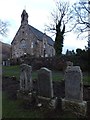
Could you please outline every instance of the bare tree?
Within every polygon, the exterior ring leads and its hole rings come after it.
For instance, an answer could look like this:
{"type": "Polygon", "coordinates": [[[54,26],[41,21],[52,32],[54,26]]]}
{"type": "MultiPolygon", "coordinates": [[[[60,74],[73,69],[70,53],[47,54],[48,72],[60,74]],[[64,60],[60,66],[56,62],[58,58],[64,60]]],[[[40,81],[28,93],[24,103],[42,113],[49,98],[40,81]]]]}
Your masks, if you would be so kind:
{"type": "Polygon", "coordinates": [[[58,1],[60,2],[56,2],[56,10],[55,10],[51,13],[52,19],[53,20],[49,26],[45,26],[47,27],[46,30],[50,32],[50,30],[52,34],[53,32],[55,36],[56,34],[55,38],[55,42],[54,46],[57,57],[58,56],[61,54],[62,54],[63,42],[64,38],[64,34],[68,31],[70,31],[74,28],[72,28],[69,30],[67,30],[66,25],[67,23],[68,25],[68,23],[72,18],[72,13],[71,15],[72,12],[70,8],[69,3],[65,2],[58,1]]]}
{"type": "Polygon", "coordinates": [[[89,21],[90,17],[90,5],[89,7],[90,3],[90,0],[88,3],[88,0],[84,2],[85,1],[81,0],[79,2],[74,4],[73,7],[74,10],[73,15],[74,15],[73,19],[74,17],[73,21],[75,24],[75,31],[78,32],[78,37],[82,35],[82,32],[84,36],[87,37],[88,36],[87,32],[88,33],[89,30],[90,32],[90,19],[89,21]]]}
{"type": "Polygon", "coordinates": [[[7,30],[8,25],[8,22],[3,22],[1,19],[0,21],[0,33],[2,36],[6,36],[7,34],[6,33],[8,29],[7,30]]]}

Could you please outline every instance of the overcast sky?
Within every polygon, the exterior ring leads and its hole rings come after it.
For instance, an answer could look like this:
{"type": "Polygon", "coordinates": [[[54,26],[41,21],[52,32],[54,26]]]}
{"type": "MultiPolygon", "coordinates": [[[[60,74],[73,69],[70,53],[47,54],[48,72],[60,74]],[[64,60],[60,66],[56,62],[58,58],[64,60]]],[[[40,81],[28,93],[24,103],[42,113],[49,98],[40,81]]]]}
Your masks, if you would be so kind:
{"type": "MultiPolygon", "coordinates": [[[[43,32],[44,32],[44,26],[49,23],[49,19],[51,11],[54,9],[55,5],[55,1],[58,1],[56,0],[0,0],[0,19],[4,21],[5,19],[5,21],[9,21],[10,25],[9,26],[9,30],[8,35],[7,37],[3,37],[3,39],[0,35],[0,41],[4,41],[3,42],[11,44],[12,41],[21,23],[21,14],[23,10],[23,9],[27,9],[26,10],[29,16],[28,20],[29,24],[43,32]]],[[[65,37],[64,44],[63,52],[65,53],[68,48],[70,50],[78,48],[84,49],[87,44],[87,41],[85,40],[80,40],[78,39],[77,41],[77,37],[76,34],[75,34],[71,32],[72,33],[70,33],[65,37]]],[[[77,0],[70,0],[71,3],[77,0]]],[[[54,37],[53,38],[54,40],[54,37]]]]}

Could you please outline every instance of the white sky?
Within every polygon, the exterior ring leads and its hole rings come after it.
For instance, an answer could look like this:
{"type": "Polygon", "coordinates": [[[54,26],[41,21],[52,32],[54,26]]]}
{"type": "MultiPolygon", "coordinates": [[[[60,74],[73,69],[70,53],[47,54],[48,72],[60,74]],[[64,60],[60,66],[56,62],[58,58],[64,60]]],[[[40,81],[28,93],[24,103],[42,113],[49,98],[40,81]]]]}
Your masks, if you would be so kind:
{"type": "MultiPolygon", "coordinates": [[[[10,44],[14,37],[21,23],[21,14],[23,10],[23,9],[27,9],[26,10],[29,16],[28,20],[29,22],[29,24],[43,32],[44,32],[44,25],[48,24],[50,22],[49,19],[51,11],[54,9],[55,5],[55,1],[58,1],[56,0],[0,0],[0,19],[3,20],[9,21],[10,24],[9,29],[8,35],[7,37],[3,37],[3,39],[0,35],[0,40],[6,43],[9,43],[10,44]]],[[[65,37],[63,50],[64,54],[68,48],[70,50],[78,48],[84,49],[87,45],[87,41],[85,40],[77,40],[76,36],[75,34],[71,32],[72,33],[70,33],[65,37]]],[[[73,2],[77,0],[75,0],[70,0],[70,2],[73,2]]]]}

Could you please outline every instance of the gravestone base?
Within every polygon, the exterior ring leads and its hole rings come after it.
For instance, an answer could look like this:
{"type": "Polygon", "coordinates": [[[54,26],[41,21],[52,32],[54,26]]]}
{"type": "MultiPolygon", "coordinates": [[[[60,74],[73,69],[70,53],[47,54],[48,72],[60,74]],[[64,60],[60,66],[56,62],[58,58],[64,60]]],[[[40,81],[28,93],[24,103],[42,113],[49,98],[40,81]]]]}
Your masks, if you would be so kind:
{"type": "Polygon", "coordinates": [[[51,109],[55,109],[57,105],[57,98],[48,98],[40,96],[38,96],[37,100],[38,98],[38,105],[36,106],[41,107],[43,107],[51,109]]]}
{"type": "Polygon", "coordinates": [[[85,101],[80,102],[78,101],[74,101],[63,99],[62,100],[62,109],[65,111],[70,111],[76,114],[77,115],[86,116],[87,108],[87,102],[85,101]]]}
{"type": "Polygon", "coordinates": [[[30,102],[34,101],[33,100],[32,92],[19,90],[17,92],[17,98],[21,100],[28,100],[30,102]]]}
{"type": "Polygon", "coordinates": [[[51,109],[55,109],[57,106],[57,97],[55,97],[51,99],[49,105],[49,106],[51,109]]]}

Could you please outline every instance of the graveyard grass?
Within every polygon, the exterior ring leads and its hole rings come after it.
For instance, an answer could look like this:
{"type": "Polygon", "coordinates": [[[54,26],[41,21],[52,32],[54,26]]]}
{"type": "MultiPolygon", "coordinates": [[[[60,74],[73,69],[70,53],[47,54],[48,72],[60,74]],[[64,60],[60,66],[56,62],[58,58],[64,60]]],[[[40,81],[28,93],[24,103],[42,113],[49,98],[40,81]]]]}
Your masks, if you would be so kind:
{"type": "MultiPolygon", "coordinates": [[[[3,76],[7,76],[10,77],[14,76],[18,79],[19,79],[20,71],[20,70],[19,66],[3,66],[2,71],[3,76]]],[[[60,81],[64,79],[64,73],[60,71],[52,71],[52,75],[53,79],[52,77],[53,81],[60,81]]],[[[90,84],[90,74],[88,72],[84,72],[83,75],[83,83],[86,84],[90,84]]],[[[32,74],[32,79],[37,79],[37,71],[33,71],[32,74]]]]}
{"type": "MultiPolygon", "coordinates": [[[[45,109],[33,109],[29,110],[31,109],[26,109],[22,108],[19,100],[11,101],[13,100],[8,99],[8,97],[6,93],[3,93],[2,102],[3,100],[2,104],[3,108],[2,115],[3,118],[8,118],[6,119],[13,118],[17,118],[15,119],[20,118],[43,118],[48,116],[44,116],[47,112],[51,112],[49,111],[48,111],[45,109]]],[[[75,115],[67,112],[65,112],[62,116],[61,118],[76,118],[73,120],[77,120],[75,115]]],[[[59,118],[59,116],[55,116],[58,118],[59,118]]]]}
{"type": "MultiPolygon", "coordinates": [[[[3,102],[2,101],[3,117],[6,118],[22,118],[20,117],[24,118],[28,118],[26,117],[31,118],[43,118],[43,113],[44,111],[37,109],[35,111],[35,109],[31,111],[32,110],[27,109],[29,110],[26,109],[26,110],[20,107],[20,103],[19,100],[15,100],[15,101],[9,99],[7,93],[5,92],[3,92],[2,100],[3,102]]],[[[8,76],[10,77],[15,76],[19,81],[19,76],[20,70],[19,66],[3,66],[2,71],[3,76],[8,76]]],[[[53,81],[58,81],[63,80],[64,76],[64,73],[59,71],[54,71],[52,72],[53,76],[53,81]]],[[[90,74],[86,73],[85,72],[84,77],[83,79],[85,84],[90,84],[90,74]]],[[[71,118],[76,117],[72,114],[65,113],[64,115],[66,116],[62,116],[62,118],[66,117],[65,118],[73,117],[71,118]]],[[[32,79],[36,79],[37,77],[37,71],[33,71],[32,74],[32,79]]]]}
{"type": "MultiPolygon", "coordinates": [[[[19,66],[3,66],[2,70],[3,76],[7,76],[10,77],[14,76],[18,79],[19,79],[20,71],[20,70],[19,66]]],[[[58,71],[53,71],[52,74],[54,82],[55,81],[59,81],[63,79],[63,73],[58,71]]],[[[33,71],[32,74],[32,79],[36,79],[37,77],[37,71],[33,71]]]]}
{"type": "Polygon", "coordinates": [[[38,118],[38,117],[42,118],[42,113],[41,115],[40,111],[36,110],[31,110],[33,111],[29,110],[26,110],[22,108],[21,110],[20,103],[18,100],[13,101],[9,99],[8,98],[7,94],[4,92],[2,96],[3,96],[2,99],[3,102],[2,103],[3,109],[2,114],[3,118],[38,118]]]}

